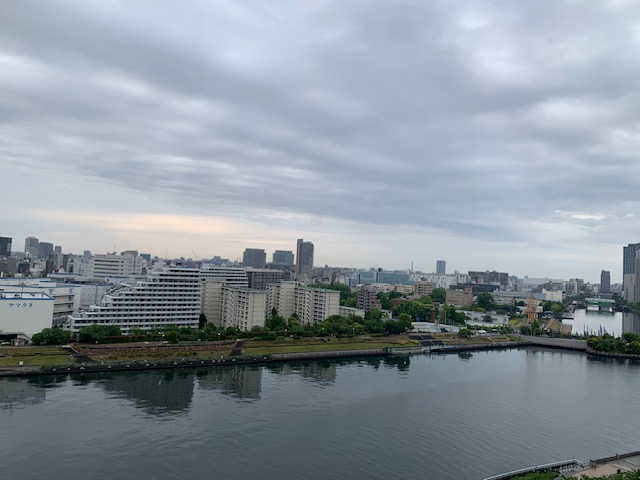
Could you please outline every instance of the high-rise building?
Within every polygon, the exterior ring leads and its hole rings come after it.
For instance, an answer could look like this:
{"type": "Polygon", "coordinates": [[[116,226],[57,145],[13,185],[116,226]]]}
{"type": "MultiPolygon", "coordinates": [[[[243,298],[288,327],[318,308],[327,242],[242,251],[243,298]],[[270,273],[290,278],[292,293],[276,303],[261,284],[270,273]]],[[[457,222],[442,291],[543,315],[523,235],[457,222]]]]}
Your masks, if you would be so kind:
{"type": "Polygon", "coordinates": [[[297,239],[296,266],[295,270],[297,275],[310,275],[313,269],[314,251],[314,246],[312,242],[306,242],[302,239],[297,239]]]}
{"type": "Polygon", "coordinates": [[[24,251],[26,255],[32,258],[37,258],[39,252],[38,247],[39,243],[39,239],[35,237],[27,237],[25,240],[25,247],[24,251]]]}
{"type": "Polygon", "coordinates": [[[11,249],[12,242],[12,238],[8,237],[0,237],[0,257],[8,257],[11,255],[12,247],[11,249]]]}
{"type": "Polygon", "coordinates": [[[54,251],[54,246],[52,243],[46,242],[40,242],[38,245],[38,257],[41,258],[48,259],[49,255],[50,255],[55,252],[54,251]]]}
{"type": "Polygon", "coordinates": [[[264,268],[266,264],[266,253],[264,249],[258,249],[248,248],[244,250],[243,257],[243,266],[246,267],[260,268],[264,268]]]}
{"type": "Polygon", "coordinates": [[[637,253],[640,249],[640,243],[630,244],[623,248],[623,291],[624,299],[630,302],[635,301],[635,290],[637,282],[636,281],[636,261],[637,253]]]}
{"type": "Polygon", "coordinates": [[[439,275],[445,275],[446,273],[446,261],[444,260],[437,260],[436,263],[436,274],[439,275]]]}
{"type": "Polygon", "coordinates": [[[600,285],[600,292],[606,294],[612,293],[611,292],[610,275],[610,271],[602,270],[601,274],[600,285]]]}
{"type": "Polygon", "coordinates": [[[330,316],[338,314],[339,308],[340,292],[335,290],[320,289],[298,286],[295,289],[295,311],[302,325],[315,325],[320,323],[330,316]]]}
{"type": "Polygon", "coordinates": [[[294,255],[292,251],[275,250],[272,257],[272,263],[276,265],[293,266],[294,262],[294,255]]]}

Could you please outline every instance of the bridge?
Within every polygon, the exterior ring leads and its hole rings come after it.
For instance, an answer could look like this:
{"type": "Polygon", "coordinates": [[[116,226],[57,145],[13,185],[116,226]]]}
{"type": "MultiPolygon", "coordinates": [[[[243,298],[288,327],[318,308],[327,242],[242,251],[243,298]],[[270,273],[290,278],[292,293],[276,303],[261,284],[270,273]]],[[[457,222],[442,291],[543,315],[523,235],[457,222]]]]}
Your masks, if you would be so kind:
{"type": "Polygon", "coordinates": [[[530,467],[517,470],[486,478],[483,480],[507,480],[515,478],[519,476],[534,473],[543,473],[552,471],[561,473],[579,468],[580,469],[584,468],[584,463],[575,459],[562,461],[530,467]]]}

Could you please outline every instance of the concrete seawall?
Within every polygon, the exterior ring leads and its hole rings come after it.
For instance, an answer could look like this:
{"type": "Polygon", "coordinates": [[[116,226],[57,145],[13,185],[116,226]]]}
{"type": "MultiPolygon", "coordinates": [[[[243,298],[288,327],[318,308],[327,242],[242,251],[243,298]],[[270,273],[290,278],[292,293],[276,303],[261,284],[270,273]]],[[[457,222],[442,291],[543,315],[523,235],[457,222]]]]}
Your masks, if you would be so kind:
{"type": "Polygon", "coordinates": [[[503,342],[493,344],[414,347],[395,347],[359,350],[346,350],[273,354],[246,356],[173,359],[167,360],[158,359],[151,361],[142,360],[126,362],[100,363],[80,363],[64,365],[38,367],[34,366],[0,368],[0,377],[11,377],[87,373],[115,371],[150,370],[158,369],[206,367],[245,364],[255,364],[304,360],[330,359],[349,358],[367,356],[393,356],[487,350],[516,348],[528,346],[527,342],[503,342]]]}

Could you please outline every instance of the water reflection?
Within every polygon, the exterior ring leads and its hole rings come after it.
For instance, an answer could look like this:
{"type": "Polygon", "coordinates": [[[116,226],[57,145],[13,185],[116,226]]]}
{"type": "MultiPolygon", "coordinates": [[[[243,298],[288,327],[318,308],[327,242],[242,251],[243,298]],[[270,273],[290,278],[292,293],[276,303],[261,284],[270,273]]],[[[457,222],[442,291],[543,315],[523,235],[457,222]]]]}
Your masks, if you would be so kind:
{"type": "Polygon", "coordinates": [[[470,352],[458,352],[458,356],[461,360],[469,362],[473,357],[473,354],[470,352]]]}
{"type": "Polygon", "coordinates": [[[9,410],[15,407],[22,406],[28,406],[43,403],[46,398],[46,389],[36,382],[30,382],[31,378],[27,379],[21,378],[0,378],[0,410],[9,410]]]}
{"type": "Polygon", "coordinates": [[[348,360],[344,359],[342,360],[335,360],[301,361],[288,363],[270,364],[266,367],[272,373],[284,375],[289,375],[296,374],[303,378],[311,380],[320,383],[329,384],[335,382],[337,373],[337,367],[351,362],[348,360]]]}
{"type": "Polygon", "coordinates": [[[631,333],[640,334],[640,317],[638,314],[627,312],[604,313],[589,311],[582,309],[575,310],[575,315],[573,320],[564,319],[562,324],[571,325],[572,329],[571,333],[575,335],[600,335],[607,333],[615,336],[619,336],[623,333],[631,333]]]}
{"type": "Polygon", "coordinates": [[[196,372],[199,387],[206,390],[219,390],[221,393],[244,399],[259,399],[260,397],[262,382],[262,368],[257,366],[226,366],[206,369],[198,369],[196,372]]]}
{"type": "Polygon", "coordinates": [[[140,372],[121,372],[93,376],[89,378],[75,377],[74,382],[95,381],[98,376],[97,384],[102,387],[105,391],[113,393],[120,398],[125,398],[133,402],[135,406],[152,415],[162,415],[168,413],[175,413],[187,411],[191,404],[194,391],[194,377],[192,371],[185,369],[178,369],[174,370],[155,370],[140,372]]]}

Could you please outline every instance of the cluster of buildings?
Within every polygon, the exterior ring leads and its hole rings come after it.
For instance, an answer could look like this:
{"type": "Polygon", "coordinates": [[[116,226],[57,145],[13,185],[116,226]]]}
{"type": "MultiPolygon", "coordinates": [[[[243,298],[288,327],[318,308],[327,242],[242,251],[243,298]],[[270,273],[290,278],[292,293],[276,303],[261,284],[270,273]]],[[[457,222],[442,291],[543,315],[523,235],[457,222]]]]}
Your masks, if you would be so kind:
{"type": "Polygon", "coordinates": [[[339,313],[339,292],[303,286],[312,278],[314,244],[299,238],[295,257],[293,251],[275,250],[272,264],[265,264],[266,251],[258,249],[247,249],[243,256],[243,264],[216,257],[206,262],[182,258],[169,262],[130,250],[119,253],[93,255],[87,250],[81,255],[61,254],[61,249],[32,237],[25,239],[25,252],[11,252],[12,238],[0,237],[0,260],[12,263],[0,273],[0,335],[6,340],[27,338],[47,327],[59,325],[74,332],[90,324],[117,325],[125,334],[134,329],[150,330],[171,326],[197,328],[202,314],[216,326],[249,330],[256,326],[262,326],[274,310],[286,318],[296,313],[302,324],[316,324],[328,317],[339,313]],[[24,263],[26,267],[22,272],[13,267],[17,263],[24,263]]]}
{"type": "Polygon", "coordinates": [[[399,292],[406,298],[420,298],[438,288],[446,290],[446,304],[466,307],[473,303],[474,294],[490,292],[497,304],[511,304],[533,296],[541,300],[562,301],[565,297],[582,293],[608,295],[621,291],[629,302],[640,302],[640,243],[624,246],[623,265],[623,285],[611,284],[610,272],[602,270],[599,285],[592,285],[580,279],[560,280],[511,276],[507,273],[489,270],[447,273],[445,260],[437,260],[434,273],[417,272],[412,269],[389,271],[378,267],[364,270],[314,266],[314,244],[298,238],[295,250],[274,250],[268,263],[267,252],[259,248],[247,248],[242,254],[242,262],[216,257],[205,261],[181,258],[169,262],[134,250],[97,255],[85,250],[82,255],[63,254],[60,246],[31,237],[25,239],[24,252],[12,252],[12,238],[0,236],[0,335],[19,333],[28,336],[53,325],[62,325],[74,332],[90,324],[118,325],[125,334],[134,329],[150,330],[170,326],[197,328],[202,316],[217,326],[249,330],[264,323],[273,311],[286,318],[295,314],[302,324],[317,324],[331,315],[364,314],[368,309],[382,307],[378,294],[382,292],[399,292]],[[354,309],[340,306],[340,292],[306,285],[340,283],[355,288],[357,301],[354,309]]]}
{"type": "Polygon", "coordinates": [[[296,254],[294,255],[293,251],[283,250],[274,250],[271,263],[266,263],[267,255],[265,249],[251,248],[244,249],[242,260],[242,267],[262,269],[266,268],[282,270],[287,273],[288,278],[296,277],[297,279],[308,278],[313,274],[314,247],[313,243],[299,238],[296,245],[296,254]]]}

